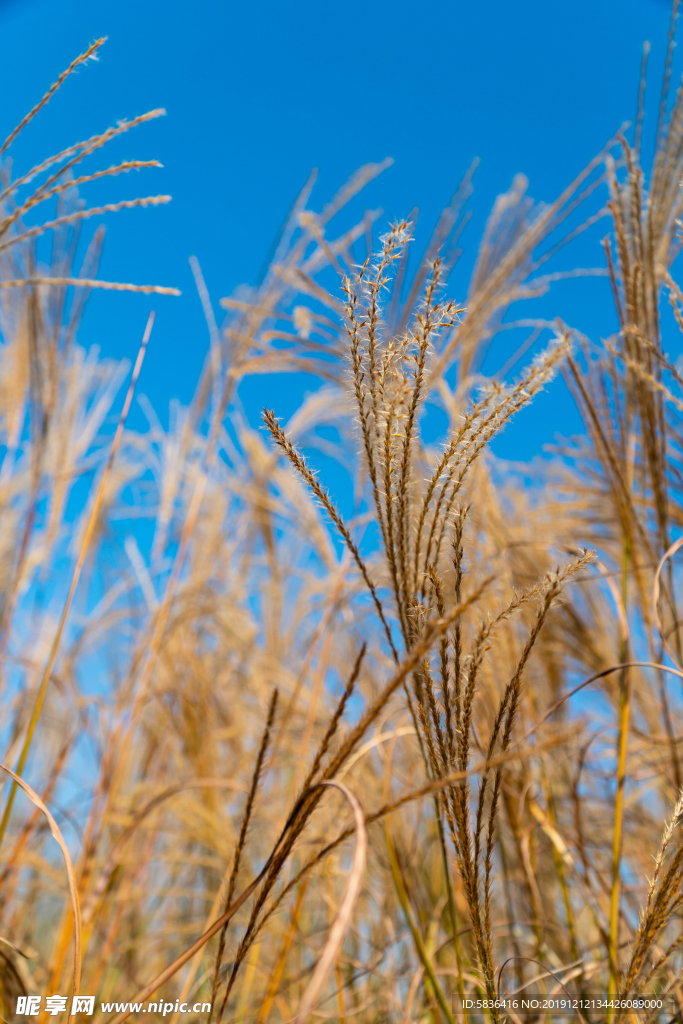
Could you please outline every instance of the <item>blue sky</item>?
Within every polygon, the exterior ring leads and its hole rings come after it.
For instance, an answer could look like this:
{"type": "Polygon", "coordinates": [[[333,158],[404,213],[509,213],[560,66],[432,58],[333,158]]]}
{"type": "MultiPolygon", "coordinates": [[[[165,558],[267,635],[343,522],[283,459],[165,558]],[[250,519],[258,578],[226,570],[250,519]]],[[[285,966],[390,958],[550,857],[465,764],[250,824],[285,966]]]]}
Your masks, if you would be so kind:
{"type": "MultiPolygon", "coordinates": [[[[159,313],[141,386],[163,416],[171,396],[188,402],[208,345],[207,333],[187,259],[198,256],[214,303],[243,283],[254,283],[278,227],[313,166],[321,169],[315,195],[320,205],[359,164],[392,156],[396,163],[367,190],[362,206],[384,208],[387,221],[420,207],[420,230],[426,235],[474,156],[481,158],[465,245],[471,256],[492,203],[519,170],[528,175],[534,198],[551,201],[635,110],[641,47],[644,40],[652,42],[649,119],[653,120],[669,17],[667,0],[478,0],[434,0],[429,6],[403,0],[348,0],[343,4],[306,0],[252,3],[161,0],[0,0],[2,126],[3,137],[69,62],[97,36],[110,37],[99,62],[75,75],[13,148],[17,169],[117,121],[163,105],[169,115],[125,137],[109,157],[160,158],[165,169],[113,180],[86,193],[93,202],[161,192],[174,195],[169,207],[121,213],[110,219],[101,276],[114,280],[177,285],[184,290],[181,299],[95,294],[80,339],[114,356],[134,354],[151,304],[159,313]]],[[[580,293],[558,285],[556,311],[593,336],[612,329],[605,281],[591,281],[580,293]]],[[[537,423],[547,422],[549,397],[501,442],[503,454],[528,457],[538,449],[537,423]]],[[[576,427],[568,400],[552,397],[553,431],[576,427]]],[[[261,382],[248,393],[254,417],[261,399],[277,396],[278,382],[261,382]]],[[[599,263],[601,229],[583,244],[582,259],[599,263]]],[[[464,297],[466,276],[453,280],[455,298],[464,297]]]]}

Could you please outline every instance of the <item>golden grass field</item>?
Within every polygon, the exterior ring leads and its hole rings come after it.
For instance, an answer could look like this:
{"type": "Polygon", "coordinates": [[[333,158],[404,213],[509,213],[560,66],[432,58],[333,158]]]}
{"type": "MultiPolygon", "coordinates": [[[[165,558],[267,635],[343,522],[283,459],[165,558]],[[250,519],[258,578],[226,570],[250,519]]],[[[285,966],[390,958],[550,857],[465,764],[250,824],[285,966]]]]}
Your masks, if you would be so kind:
{"type": "MultiPolygon", "coordinates": [[[[147,431],[125,426],[153,319],[133,369],[78,346],[78,330],[87,296],[95,287],[172,294],[175,289],[106,282],[96,278],[103,228],[86,235],[88,218],[120,208],[166,202],[162,194],[93,209],[79,197],[93,179],[154,166],[149,160],[84,171],[81,162],[161,111],[120,124],[15,175],[10,145],[69,74],[96,54],[100,41],[78,58],[1,147],[0,244],[0,660],[4,784],[0,823],[0,1012],[14,1022],[18,995],[94,994],[96,1018],[123,1023],[128,1011],[102,1010],[102,1001],[172,1003],[169,1020],[386,1022],[522,1020],[494,1005],[499,993],[545,992],[587,998],[666,994],[670,1010],[632,1010],[628,1020],[669,1020],[683,1011],[683,658],[676,555],[683,529],[683,379],[671,355],[681,347],[683,294],[674,265],[683,241],[683,92],[670,85],[670,47],[654,159],[641,166],[642,109],[629,137],[617,136],[551,205],[533,206],[520,175],[489,216],[466,294],[451,296],[448,280],[471,183],[466,178],[416,263],[407,263],[414,226],[363,219],[340,234],[334,218],[384,166],[367,164],[319,211],[302,191],[262,284],[249,300],[224,299],[225,321],[217,325],[197,261],[193,267],[208,326],[207,358],[190,407],[174,405],[167,430],[150,410],[147,431]],[[563,322],[536,321],[523,303],[549,291],[559,248],[600,218],[618,333],[588,339],[563,322]],[[529,471],[531,485],[489,451],[493,437],[556,376],[564,377],[581,414],[583,431],[529,471]],[[305,371],[320,382],[287,423],[264,409],[262,430],[250,427],[239,403],[239,384],[249,376],[305,371]],[[531,361],[511,351],[506,380],[483,377],[481,361],[510,306],[545,348],[531,361]],[[351,473],[350,493],[339,495],[316,470],[316,448],[351,473]],[[422,440],[427,410],[437,406],[448,426],[437,444],[422,440]],[[74,520],[68,505],[77,481],[91,481],[74,520]],[[211,1012],[181,1013],[175,1005],[211,1002],[211,1012]],[[461,1009],[461,999],[493,1003],[486,1011],[461,1009]]],[[[584,1011],[587,1022],[617,1019],[609,1008],[584,1011]]]]}

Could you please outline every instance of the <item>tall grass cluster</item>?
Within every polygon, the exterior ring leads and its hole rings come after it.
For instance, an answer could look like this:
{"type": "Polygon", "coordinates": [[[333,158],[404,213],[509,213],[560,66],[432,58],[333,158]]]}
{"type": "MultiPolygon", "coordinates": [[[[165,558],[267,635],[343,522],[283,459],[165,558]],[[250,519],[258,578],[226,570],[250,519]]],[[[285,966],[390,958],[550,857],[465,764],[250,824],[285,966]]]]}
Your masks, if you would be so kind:
{"type": "MultiPolygon", "coordinates": [[[[179,1012],[181,1003],[211,1002],[210,1022],[446,1022],[521,1019],[497,1006],[498,996],[526,992],[619,999],[661,994],[668,1010],[632,1010],[642,1023],[683,1013],[683,647],[677,555],[683,535],[683,376],[674,358],[683,330],[683,294],[674,265],[683,241],[683,89],[670,89],[673,29],[652,161],[641,155],[643,100],[634,129],[616,136],[552,204],[535,206],[520,175],[490,213],[467,290],[453,295],[451,280],[472,183],[467,175],[422,251],[409,220],[384,226],[369,212],[352,229],[335,230],[336,217],[386,165],[366,165],[319,211],[312,205],[310,180],[295,203],[261,286],[222,302],[226,319],[219,325],[197,261],[192,266],[207,325],[207,357],[190,406],[171,405],[167,428],[136,389],[154,322],[151,316],[133,369],[78,345],[85,299],[95,288],[173,294],[173,288],[106,282],[96,277],[104,229],[82,237],[88,217],[167,201],[163,194],[92,208],[82,197],[91,181],[156,165],[132,160],[99,171],[90,166],[108,142],[164,111],[122,122],[16,175],[8,155],[13,142],[70,74],[97,54],[100,40],[72,64],[0,147],[0,694],[3,786],[0,795],[0,1013],[12,1022],[20,994],[95,994],[95,1017],[123,1023],[128,1010],[105,1014],[101,1001],[172,1003],[171,1022],[208,1017],[179,1012]],[[491,454],[491,440],[557,376],[573,394],[584,428],[524,476],[491,454]],[[566,323],[536,319],[519,304],[546,294],[558,277],[598,271],[613,297],[616,331],[609,339],[587,338],[566,323]],[[259,427],[241,410],[240,384],[251,376],[272,374],[285,390],[290,373],[310,374],[319,381],[289,420],[266,408],[259,427]],[[566,244],[600,220],[605,260],[594,271],[545,269],[566,244]],[[484,355],[512,321],[532,333],[496,377],[483,373],[484,355]],[[136,432],[126,419],[138,397],[149,426],[136,432]]],[[[583,1011],[587,1022],[616,1018],[608,1008],[583,1011]]]]}

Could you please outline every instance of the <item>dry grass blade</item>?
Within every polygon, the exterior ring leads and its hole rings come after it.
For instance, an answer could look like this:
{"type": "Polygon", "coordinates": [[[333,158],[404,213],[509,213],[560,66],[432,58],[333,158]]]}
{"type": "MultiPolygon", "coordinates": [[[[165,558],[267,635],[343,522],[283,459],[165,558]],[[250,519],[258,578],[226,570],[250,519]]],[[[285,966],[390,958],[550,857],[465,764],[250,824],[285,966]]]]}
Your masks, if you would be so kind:
{"type": "Polygon", "coordinates": [[[362,887],[367,853],[367,833],[364,813],[359,801],[350,789],[341,783],[333,780],[329,780],[320,784],[338,789],[350,804],[354,815],[355,841],[353,859],[345,892],[338,908],[324,947],[319,956],[313,973],[310,979],[293,1020],[298,1024],[304,1024],[313,1010],[340,950],[362,887]]]}
{"type": "MultiPolygon", "coordinates": [[[[74,948],[73,979],[72,996],[77,995],[80,987],[81,969],[81,917],[77,883],[72,861],[69,851],[60,829],[50,811],[28,783],[4,764],[0,764],[0,769],[13,780],[13,786],[21,789],[46,818],[51,832],[61,850],[67,874],[73,919],[74,933],[74,948]]],[[[69,1019],[69,1024],[75,1019],[75,1015],[70,1010],[69,1019]]]]}
{"type": "Polygon", "coordinates": [[[627,668],[652,668],[675,675],[683,679],[683,671],[657,662],[646,662],[635,661],[620,663],[606,668],[586,679],[559,698],[543,715],[525,735],[522,739],[526,740],[566,702],[573,696],[588,686],[616,672],[622,671],[627,668]]]}
{"type": "Polygon", "coordinates": [[[660,590],[660,580],[662,571],[665,565],[683,545],[683,537],[681,537],[670,546],[662,556],[656,569],[653,583],[652,612],[655,624],[659,635],[669,655],[679,670],[683,670],[683,666],[669,644],[668,640],[664,633],[660,618],[659,610],[660,590]]]}
{"type": "MultiPolygon", "coordinates": [[[[544,972],[542,977],[547,976],[552,977],[568,998],[571,998],[571,994],[567,989],[563,981],[551,970],[546,966],[533,958],[527,957],[523,957],[524,961],[532,963],[544,972]]],[[[500,997],[500,988],[504,969],[508,963],[513,963],[516,957],[509,957],[501,966],[498,973],[497,986],[497,993],[500,997]]],[[[586,1019],[577,1007],[577,1015],[582,1024],[587,1024],[586,1019]]]]}

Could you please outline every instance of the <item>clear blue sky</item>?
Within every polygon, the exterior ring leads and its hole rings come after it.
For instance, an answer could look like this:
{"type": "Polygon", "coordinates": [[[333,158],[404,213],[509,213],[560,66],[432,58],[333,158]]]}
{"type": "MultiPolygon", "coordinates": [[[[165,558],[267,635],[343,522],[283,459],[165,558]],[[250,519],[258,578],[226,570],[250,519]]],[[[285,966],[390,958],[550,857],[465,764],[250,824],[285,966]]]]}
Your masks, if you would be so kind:
{"type": "MultiPolygon", "coordinates": [[[[22,137],[14,152],[17,169],[117,121],[157,106],[167,107],[168,117],[127,135],[110,157],[160,158],[165,169],[112,181],[85,194],[94,201],[162,192],[174,195],[168,208],[121,213],[110,219],[101,275],[110,279],[180,286],[182,299],[153,299],[158,318],[141,386],[162,414],[172,395],[188,401],[207,348],[206,330],[188,264],[190,254],[199,257],[217,312],[219,298],[256,279],[277,228],[313,165],[321,169],[316,195],[320,204],[358,165],[391,155],[396,164],[370,187],[363,205],[384,207],[387,220],[419,206],[422,231],[429,229],[474,156],[481,158],[472,205],[475,215],[464,241],[472,249],[495,196],[508,187],[515,171],[527,173],[533,197],[550,201],[635,111],[641,43],[652,41],[650,122],[659,85],[669,13],[667,0],[434,0],[429,4],[391,0],[221,2],[160,0],[0,0],[2,126],[3,137],[70,61],[98,36],[110,37],[99,62],[76,75],[22,137]]],[[[135,296],[94,294],[81,340],[115,356],[134,354],[152,299],[135,296]]],[[[563,293],[558,291],[558,311],[586,331],[610,330],[597,292],[607,284],[593,281],[581,308],[562,309],[563,293]]],[[[532,454],[537,441],[522,441],[519,453],[532,454]]],[[[465,280],[455,281],[455,298],[463,298],[465,280]]],[[[600,261],[596,234],[588,257],[600,261]]]]}

